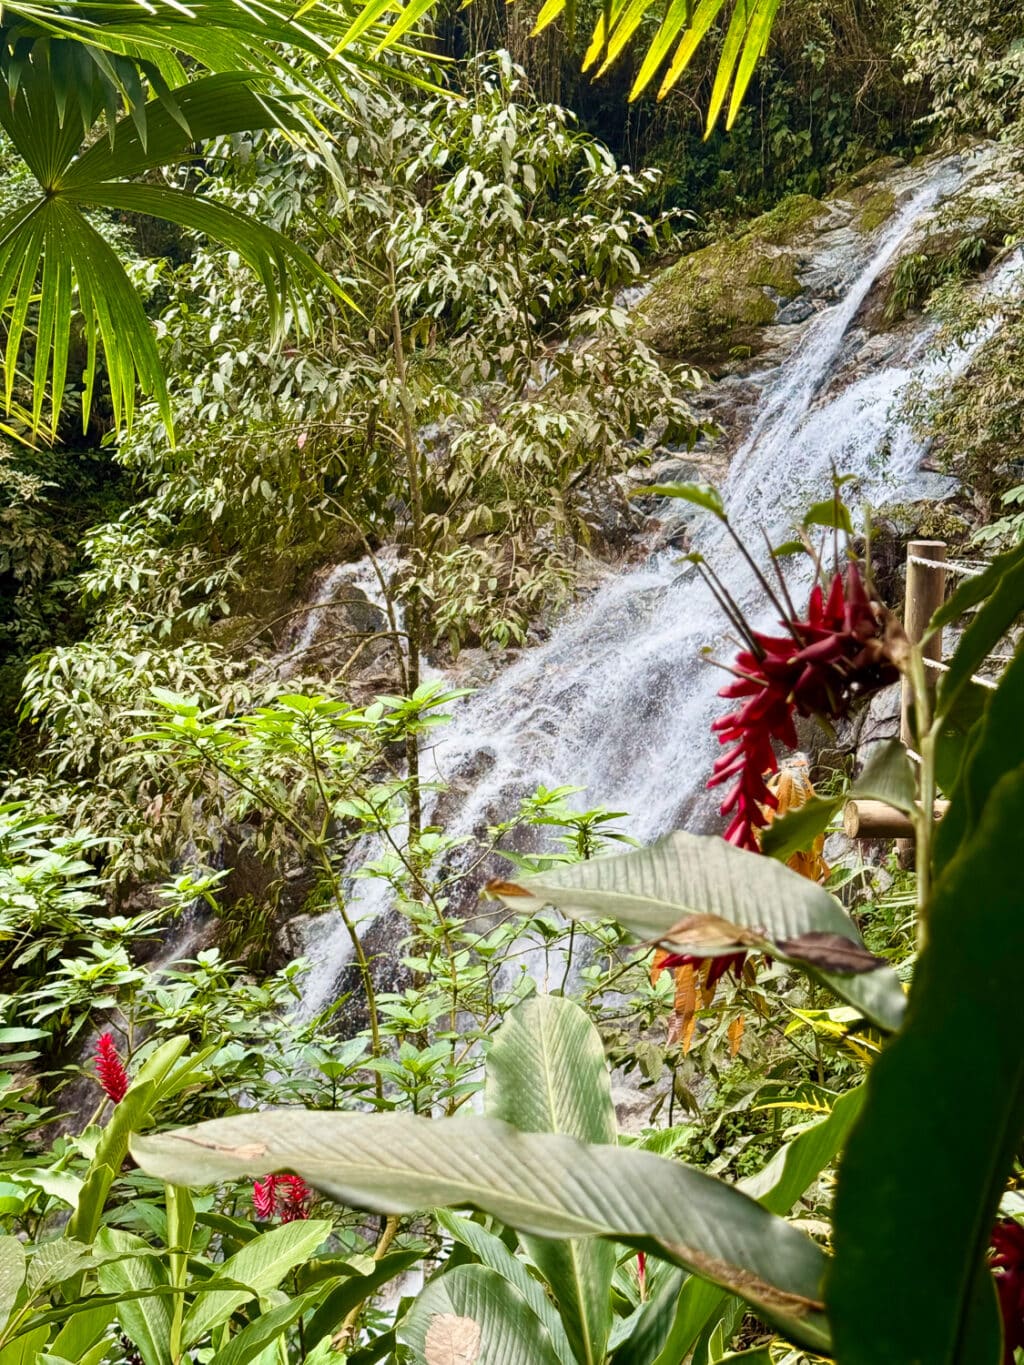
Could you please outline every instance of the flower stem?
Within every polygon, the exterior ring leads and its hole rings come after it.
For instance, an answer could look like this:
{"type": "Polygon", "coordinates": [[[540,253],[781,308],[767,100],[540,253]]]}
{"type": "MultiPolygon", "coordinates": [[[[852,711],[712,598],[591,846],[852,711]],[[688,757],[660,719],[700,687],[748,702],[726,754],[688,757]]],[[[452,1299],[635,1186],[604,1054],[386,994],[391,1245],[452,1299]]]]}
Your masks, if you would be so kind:
{"type": "Polygon", "coordinates": [[[936,790],[935,761],[938,730],[932,719],[932,698],[928,685],[923,655],[919,645],[914,645],[910,652],[908,676],[913,696],[915,729],[920,760],[918,779],[918,798],[913,817],[915,836],[917,945],[919,953],[927,944],[927,916],[931,887],[931,864],[936,790]]]}

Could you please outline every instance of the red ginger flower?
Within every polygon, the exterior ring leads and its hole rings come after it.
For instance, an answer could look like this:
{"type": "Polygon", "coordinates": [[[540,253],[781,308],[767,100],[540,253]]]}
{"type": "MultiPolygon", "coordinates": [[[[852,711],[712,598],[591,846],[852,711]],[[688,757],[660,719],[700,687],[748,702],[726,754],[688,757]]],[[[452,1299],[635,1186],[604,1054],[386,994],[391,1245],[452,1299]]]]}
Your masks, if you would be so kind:
{"type": "Polygon", "coordinates": [[[280,1216],[282,1223],[308,1219],[313,1193],[299,1176],[290,1174],[277,1175],[273,1174],[266,1177],[263,1182],[253,1181],[253,1205],[257,1217],[264,1219],[280,1216]]]}
{"type": "Polygon", "coordinates": [[[125,1067],[117,1051],[112,1035],[106,1032],[98,1039],[95,1055],[96,1076],[104,1091],[115,1105],[123,1099],[129,1087],[129,1078],[125,1067]]]}
{"type": "Polygon", "coordinates": [[[733,671],[737,677],[718,694],[741,702],[736,710],[712,723],[721,743],[733,747],[715,762],[709,788],[735,778],[722,803],[722,814],[733,813],[724,838],[742,848],[758,851],[757,830],[769,823],[763,808],[774,808],[777,802],[764,777],[778,770],[773,740],[793,749],[798,744],[793,715],[839,718],[846,714],[855,698],[896,680],[898,672],[884,651],[880,610],[869,598],[856,565],[851,562],[844,575],[835,573],[826,599],[818,583],[811,592],[806,619],[783,620],[789,635],[776,637],[750,630],[751,648],[738,653],[733,671]]]}
{"type": "Polygon", "coordinates": [[[996,1272],[995,1278],[1003,1326],[1004,1348],[1004,1365],[1014,1365],[1016,1347],[1024,1347],[1024,1226],[1011,1219],[1004,1219],[996,1222],[991,1235],[992,1254],[989,1262],[996,1272]]]}
{"type": "Polygon", "coordinates": [[[707,965],[707,970],[703,982],[703,988],[706,994],[713,994],[715,988],[727,971],[731,970],[737,980],[741,979],[747,953],[744,949],[733,954],[710,956],[706,954],[676,953],[669,952],[657,959],[656,970],[673,969],[689,966],[699,969],[707,965]]]}

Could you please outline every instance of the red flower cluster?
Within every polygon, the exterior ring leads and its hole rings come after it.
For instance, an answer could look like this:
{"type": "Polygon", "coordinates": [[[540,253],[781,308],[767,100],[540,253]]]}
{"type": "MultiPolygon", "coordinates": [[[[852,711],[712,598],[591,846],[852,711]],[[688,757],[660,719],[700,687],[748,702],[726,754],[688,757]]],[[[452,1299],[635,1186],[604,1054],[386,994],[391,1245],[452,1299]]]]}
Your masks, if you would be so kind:
{"type": "Polygon", "coordinates": [[[898,672],[885,653],[879,608],[869,598],[855,563],[849,564],[845,576],[835,573],[826,599],[819,584],[812,590],[806,619],[783,619],[788,635],[776,637],[748,630],[749,649],[739,652],[732,670],[736,678],[718,694],[742,702],[736,710],[712,724],[721,743],[734,746],[715,763],[709,788],[735,778],[721,805],[722,814],[733,813],[724,838],[740,847],[758,851],[756,829],[768,824],[763,807],[775,808],[776,800],[764,778],[778,768],[772,740],[794,749],[798,744],[793,715],[839,718],[846,714],[855,698],[897,679],[898,672]]]}
{"type": "Polygon", "coordinates": [[[995,1278],[1003,1324],[1004,1348],[1004,1365],[1014,1365],[1016,1347],[1024,1347],[1024,1226],[1011,1219],[1003,1219],[996,1223],[991,1235],[992,1255],[989,1262],[996,1272],[995,1278]]]}
{"type": "Polygon", "coordinates": [[[309,1218],[313,1193],[300,1177],[292,1174],[272,1175],[266,1177],[263,1182],[253,1181],[253,1207],[258,1218],[267,1219],[277,1216],[285,1223],[309,1218]]]}
{"type": "Polygon", "coordinates": [[[107,1032],[99,1037],[96,1047],[95,1058],[96,1076],[105,1093],[116,1106],[123,1099],[129,1087],[129,1078],[125,1067],[117,1051],[112,1035],[107,1032]]]}
{"type": "Polygon", "coordinates": [[[704,955],[668,953],[657,961],[658,970],[673,969],[688,966],[700,969],[707,963],[707,972],[703,982],[704,993],[713,993],[717,984],[728,971],[732,971],[737,980],[741,979],[748,952],[744,950],[733,954],[713,956],[704,955]]]}

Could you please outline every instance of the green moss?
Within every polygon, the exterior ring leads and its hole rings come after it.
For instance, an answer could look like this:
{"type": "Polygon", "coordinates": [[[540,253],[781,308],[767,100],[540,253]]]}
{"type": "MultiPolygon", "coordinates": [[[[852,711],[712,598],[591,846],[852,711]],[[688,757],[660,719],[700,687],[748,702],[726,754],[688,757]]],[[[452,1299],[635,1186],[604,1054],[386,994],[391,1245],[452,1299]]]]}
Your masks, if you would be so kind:
{"type": "Polygon", "coordinates": [[[774,209],[749,223],[739,234],[688,255],[660,275],[636,315],[643,338],[668,356],[710,366],[730,356],[755,354],[761,347],[759,330],[775,320],[779,298],[790,299],[800,293],[796,254],[788,248],[826,210],[809,195],[794,195],[782,201],[774,209]]]}
{"type": "Polygon", "coordinates": [[[878,517],[896,524],[904,537],[914,536],[919,538],[943,540],[954,546],[962,546],[968,539],[972,530],[964,517],[948,502],[921,501],[913,503],[888,503],[878,510],[878,517]]]}
{"type": "Polygon", "coordinates": [[[779,246],[789,245],[806,228],[812,224],[826,212],[825,205],[808,194],[795,194],[786,197],[766,213],[755,219],[739,234],[740,242],[750,239],[756,242],[779,246]]]}
{"type": "Polygon", "coordinates": [[[892,191],[884,188],[876,190],[867,197],[861,206],[856,225],[862,233],[871,233],[892,216],[896,207],[896,197],[892,191]]]}

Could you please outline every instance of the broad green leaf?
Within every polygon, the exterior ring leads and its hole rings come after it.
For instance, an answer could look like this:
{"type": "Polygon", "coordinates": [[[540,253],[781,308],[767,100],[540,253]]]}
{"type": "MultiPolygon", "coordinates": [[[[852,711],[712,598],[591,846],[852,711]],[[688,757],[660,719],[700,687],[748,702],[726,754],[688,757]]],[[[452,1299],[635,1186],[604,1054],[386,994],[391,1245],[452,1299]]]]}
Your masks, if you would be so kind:
{"type": "Polygon", "coordinates": [[[40,1351],[48,1340],[49,1328],[44,1326],[35,1329],[0,1348],[0,1365],[37,1365],[40,1351]]]}
{"type": "Polygon", "coordinates": [[[90,1264],[93,1258],[91,1249],[83,1244],[67,1238],[58,1238],[37,1245],[28,1267],[27,1286],[31,1298],[40,1291],[60,1283],[90,1264]]]}
{"type": "Polygon", "coordinates": [[[937,610],[930,623],[928,634],[954,622],[960,617],[992,596],[997,590],[1007,575],[1013,573],[1024,564],[1024,543],[995,557],[981,573],[964,577],[959,582],[947,601],[937,610]]]}
{"type": "Polygon", "coordinates": [[[3,1235],[0,1239],[0,1330],[5,1326],[17,1299],[18,1294],[25,1279],[26,1265],[25,1251],[22,1243],[17,1237],[3,1235]]]}
{"type": "Polygon", "coordinates": [[[366,1275],[347,1275],[328,1293],[307,1326],[307,1337],[314,1341],[335,1331],[352,1310],[370,1299],[392,1280],[423,1260],[421,1254],[412,1250],[392,1253],[381,1258],[366,1275]]]}
{"type": "MultiPolygon", "coordinates": [[[[248,1365],[283,1336],[296,1320],[314,1306],[324,1294],[321,1287],[260,1314],[237,1334],[213,1356],[210,1365],[248,1365]]],[[[310,1331],[310,1339],[317,1340],[314,1334],[310,1331]]]]}
{"type": "Polygon", "coordinates": [[[427,1208],[475,1206],[523,1232],[555,1238],[598,1236],[631,1244],[694,1271],[742,1296],[795,1341],[820,1349],[828,1342],[827,1326],[818,1304],[825,1257],[812,1241],[733,1188],[690,1167],[639,1150],[579,1142],[560,1135],[523,1133],[495,1119],[466,1117],[432,1120],[405,1113],[333,1113],[292,1109],[237,1116],[135,1140],[132,1154],[145,1171],[173,1184],[199,1184],[290,1168],[339,1203],[402,1214],[427,1208]]]}
{"type": "Polygon", "coordinates": [[[558,1359],[547,1333],[518,1290],[505,1279],[482,1266],[462,1266],[434,1278],[418,1296],[412,1308],[397,1329],[397,1338],[410,1348],[414,1365],[463,1365],[467,1361],[490,1365],[558,1365],[558,1359]]]}
{"type": "Polygon", "coordinates": [[[1020,1041],[1024,1028],[1024,997],[1019,988],[1019,963],[1024,957],[1024,917],[1021,913],[1020,873],[1011,851],[1019,847],[1024,818],[1024,765],[996,781],[975,828],[941,872],[928,909],[928,939],[917,965],[904,1028],[871,1069],[864,1111],[841,1162],[835,1209],[835,1261],[828,1288],[838,1358],[846,1365],[999,1365],[999,1325],[986,1255],[992,1224],[1024,1130],[1024,1074],[1020,1041]]]}
{"type": "MultiPolygon", "coordinates": [[[[784,961],[790,960],[779,944],[808,933],[834,933],[860,945],[861,939],[848,914],[830,893],[774,860],[736,848],[719,838],[676,832],[647,848],[622,855],[604,857],[522,878],[518,883],[491,883],[489,889],[517,911],[551,905],[573,918],[613,918],[644,941],[672,943],[670,932],[690,917],[709,916],[769,945],[769,951],[784,961]]],[[[878,1026],[889,1031],[899,1027],[905,1005],[902,988],[894,972],[884,967],[854,976],[814,971],[814,975],[878,1026]]],[[[701,938],[701,922],[697,919],[686,937],[686,952],[714,955],[737,950],[723,941],[720,923],[709,924],[707,941],[701,938]]]]}
{"type": "Polygon", "coordinates": [[[72,1361],[82,1361],[98,1342],[102,1345],[107,1326],[113,1320],[116,1310],[116,1304],[105,1304],[92,1308],[86,1308],[76,1313],[62,1326],[50,1348],[54,1354],[72,1361]]]}
{"type": "Polygon", "coordinates": [[[880,800],[906,813],[913,811],[916,798],[916,785],[913,771],[904,746],[896,739],[880,746],[870,757],[861,776],[855,780],[848,792],[837,798],[813,798],[797,809],[789,811],[774,820],[761,834],[762,852],[783,861],[796,852],[810,847],[816,837],[825,830],[833,817],[846,800],[859,798],[880,800]]]}
{"type": "Polygon", "coordinates": [[[674,483],[642,487],[631,491],[630,497],[649,496],[665,497],[685,500],[710,512],[720,520],[724,520],[726,515],[723,501],[717,490],[711,485],[695,483],[674,483]]]}
{"type": "Polygon", "coordinates": [[[959,690],[950,710],[940,718],[935,755],[935,774],[939,789],[948,796],[956,786],[967,754],[980,730],[980,724],[993,695],[992,690],[971,680],[959,690]]]}
{"type": "MultiPolygon", "coordinates": [[[[96,1234],[95,1245],[100,1252],[116,1254],[151,1251],[153,1255],[140,1255],[102,1262],[96,1272],[100,1288],[107,1293],[123,1294],[127,1291],[144,1291],[168,1285],[166,1271],[154,1250],[141,1238],[121,1230],[105,1227],[96,1234]]],[[[169,1299],[158,1294],[139,1299],[125,1299],[117,1305],[117,1318],[124,1332],[138,1349],[145,1365],[172,1365],[170,1346],[171,1308],[169,1299]]]]}
{"type": "Polygon", "coordinates": [[[988,580],[991,569],[981,576],[990,582],[991,590],[982,602],[963,634],[950,661],[948,669],[942,676],[936,700],[936,714],[943,717],[950,711],[960,691],[983,664],[986,658],[1024,611],[1024,551],[1000,557],[1004,564],[998,577],[988,580]]]}
{"type": "Polygon", "coordinates": [[[806,512],[802,524],[805,529],[814,526],[820,526],[839,529],[851,534],[853,533],[853,525],[849,510],[840,499],[834,497],[814,504],[806,512]]]}
{"type": "MultiPolygon", "coordinates": [[[[203,1282],[186,1316],[181,1330],[185,1346],[194,1345],[215,1327],[228,1319],[237,1307],[276,1288],[289,1272],[311,1256],[330,1234],[333,1225],[327,1220],[297,1220],[280,1226],[260,1235],[222,1263],[216,1275],[203,1282]]],[[[167,1183],[188,1184],[187,1180],[167,1183]]]]}
{"type": "Polygon", "coordinates": [[[739,1188],[773,1213],[786,1215],[816,1179],[839,1155],[860,1112],[865,1098],[865,1087],[861,1085],[837,1098],[828,1117],[810,1125],[779,1149],[760,1172],[739,1182],[739,1188]]]}
{"type": "Polygon", "coordinates": [[[950,809],[936,831],[934,855],[936,866],[941,869],[974,831],[1000,778],[1009,770],[1024,764],[1024,725],[1020,722],[1024,711],[1024,650],[1019,649],[1001,677],[997,691],[989,694],[988,708],[971,733],[958,783],[952,788],[950,809]]]}
{"type": "MultiPolygon", "coordinates": [[[[651,1290],[649,1296],[627,1319],[617,1322],[613,1336],[613,1343],[619,1342],[611,1355],[612,1365],[652,1365],[666,1343],[676,1317],[680,1294],[688,1278],[678,1267],[666,1267],[666,1271],[651,1290]]],[[[714,1287],[716,1296],[722,1292],[714,1287]]]]}
{"type": "MultiPolygon", "coordinates": [[[[785,1215],[839,1153],[859,1112],[863,1098],[863,1086],[838,1098],[829,1117],[808,1127],[781,1148],[760,1172],[740,1182],[738,1187],[775,1214],[785,1215]]],[[[676,1365],[686,1357],[710,1322],[720,1316],[730,1298],[719,1287],[691,1275],[670,1305],[664,1305],[656,1295],[647,1306],[650,1314],[613,1357],[613,1365],[676,1365]]]]}
{"type": "Polygon", "coordinates": [[[773,820],[761,833],[761,850],[766,855],[785,863],[795,853],[810,848],[819,835],[823,834],[847,798],[847,796],[833,798],[811,797],[799,808],[790,810],[773,820]]]}
{"type": "Polygon", "coordinates": [[[482,1265],[500,1275],[516,1288],[545,1328],[555,1353],[562,1365],[578,1365],[561,1319],[539,1282],[531,1276],[524,1263],[509,1250],[498,1236],[482,1227],[479,1223],[453,1215],[445,1210],[439,1210],[436,1216],[439,1224],[448,1234],[470,1250],[482,1265]]]}
{"type": "MultiPolygon", "coordinates": [[[[485,1097],[486,1113],[525,1132],[563,1134],[583,1142],[615,1144],[617,1137],[616,1117],[601,1038],[584,1009],[564,997],[537,996],[514,1009],[495,1034],[488,1052],[485,1097]]],[[[582,1365],[603,1363],[611,1321],[611,1286],[615,1265],[615,1249],[610,1243],[592,1239],[562,1241],[523,1237],[525,1248],[547,1281],[559,1305],[571,1345],[582,1365]]]]}
{"type": "Polygon", "coordinates": [[[663,1347],[651,1365],[675,1365],[687,1358],[708,1326],[719,1318],[731,1302],[731,1296],[723,1291],[719,1286],[691,1275],[686,1281],[678,1298],[675,1315],[663,1347]]]}

